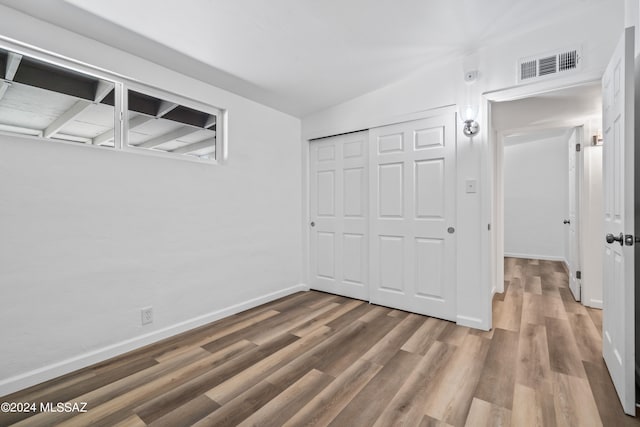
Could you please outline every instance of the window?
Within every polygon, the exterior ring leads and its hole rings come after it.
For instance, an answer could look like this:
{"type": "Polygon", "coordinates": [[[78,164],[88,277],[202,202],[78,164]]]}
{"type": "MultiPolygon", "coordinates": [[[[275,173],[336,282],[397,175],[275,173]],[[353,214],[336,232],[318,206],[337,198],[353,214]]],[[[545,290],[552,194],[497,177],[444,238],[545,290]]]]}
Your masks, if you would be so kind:
{"type": "Polygon", "coordinates": [[[127,116],[128,130],[127,146],[139,149],[153,150],[176,155],[184,155],[204,159],[216,159],[216,138],[217,118],[219,114],[215,111],[205,112],[198,110],[170,101],[128,89],[128,112],[127,116]]]}
{"type": "Polygon", "coordinates": [[[207,105],[99,72],[84,72],[84,66],[69,68],[44,61],[7,49],[0,49],[0,132],[18,135],[28,135],[42,138],[124,150],[141,153],[215,163],[220,147],[220,128],[221,110],[207,105]]]}
{"type": "Polygon", "coordinates": [[[47,63],[0,48],[0,71],[2,78],[0,85],[0,131],[16,134],[37,136],[42,138],[62,140],[90,144],[94,144],[98,136],[107,132],[113,133],[115,118],[113,101],[115,83],[47,63]]]}

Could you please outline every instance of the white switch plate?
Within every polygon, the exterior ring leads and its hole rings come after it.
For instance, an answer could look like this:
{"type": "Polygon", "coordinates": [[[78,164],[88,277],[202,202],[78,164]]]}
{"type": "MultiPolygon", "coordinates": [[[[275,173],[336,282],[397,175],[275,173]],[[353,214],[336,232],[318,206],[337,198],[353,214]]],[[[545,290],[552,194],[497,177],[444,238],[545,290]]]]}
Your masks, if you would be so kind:
{"type": "Polygon", "coordinates": [[[465,183],[466,193],[476,193],[477,191],[477,180],[473,179],[467,179],[465,183]]]}

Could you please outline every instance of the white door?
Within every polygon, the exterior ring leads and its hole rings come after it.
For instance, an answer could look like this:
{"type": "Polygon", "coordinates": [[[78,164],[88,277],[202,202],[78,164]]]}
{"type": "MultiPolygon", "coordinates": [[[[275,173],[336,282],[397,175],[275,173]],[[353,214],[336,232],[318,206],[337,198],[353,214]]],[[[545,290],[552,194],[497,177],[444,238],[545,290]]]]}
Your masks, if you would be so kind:
{"type": "Polygon", "coordinates": [[[603,178],[604,200],[604,231],[608,238],[601,240],[604,245],[603,268],[603,356],[625,412],[635,416],[634,335],[634,249],[633,243],[634,225],[634,39],[633,28],[626,28],[602,79],[603,103],[603,178]],[[631,245],[625,244],[625,235],[630,235],[631,245]]]}
{"type": "Polygon", "coordinates": [[[367,282],[368,262],[367,213],[368,209],[367,184],[367,132],[359,132],[310,142],[310,286],[314,289],[354,298],[368,300],[369,296],[367,282]]]}
{"type": "Polygon", "coordinates": [[[580,181],[577,177],[578,170],[577,166],[579,157],[581,152],[576,149],[577,144],[581,142],[582,128],[575,128],[568,142],[569,167],[568,186],[568,200],[569,204],[568,209],[568,240],[567,238],[568,250],[569,286],[576,301],[581,301],[581,283],[577,273],[580,269],[579,264],[579,254],[578,250],[579,246],[578,221],[577,211],[579,190],[577,186],[580,181]]]}
{"type": "Polygon", "coordinates": [[[371,302],[378,304],[455,321],[455,206],[455,113],[372,129],[369,132],[371,219],[370,237],[371,241],[371,302]]]}

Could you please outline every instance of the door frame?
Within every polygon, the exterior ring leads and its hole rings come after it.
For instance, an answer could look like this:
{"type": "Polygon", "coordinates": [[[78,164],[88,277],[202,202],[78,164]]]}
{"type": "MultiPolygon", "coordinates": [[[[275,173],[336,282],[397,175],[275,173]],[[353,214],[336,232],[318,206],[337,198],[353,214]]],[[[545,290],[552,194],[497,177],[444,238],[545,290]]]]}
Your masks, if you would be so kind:
{"type": "MultiPolygon", "coordinates": [[[[569,204],[568,215],[568,219],[572,221],[566,231],[566,242],[568,245],[565,252],[569,275],[573,274],[571,262],[573,262],[575,271],[582,271],[583,250],[582,249],[583,242],[582,229],[582,212],[581,212],[583,188],[584,185],[583,180],[584,153],[587,143],[587,123],[574,127],[575,136],[575,140],[581,147],[580,151],[576,150],[574,146],[567,147],[569,151],[569,156],[574,156],[573,189],[574,217],[571,217],[571,210],[569,204]],[[575,235],[575,241],[571,242],[571,228],[573,228],[575,235]],[[572,249],[571,245],[573,245],[573,260],[572,259],[572,249]]],[[[569,277],[569,288],[573,279],[577,285],[579,297],[576,300],[583,303],[582,293],[582,283],[581,278],[578,278],[576,272],[575,277],[569,277]]],[[[571,199],[571,178],[569,178],[568,198],[571,199]]],[[[571,288],[572,293],[575,299],[576,296],[571,288]]],[[[569,199],[569,203],[573,202],[569,199]]]]}
{"type": "MultiPolygon", "coordinates": [[[[488,214],[491,226],[488,240],[485,247],[489,247],[488,262],[488,273],[492,299],[494,294],[504,292],[504,162],[503,154],[504,150],[504,132],[497,131],[492,124],[492,103],[518,100],[549,92],[592,84],[601,82],[601,74],[591,73],[578,80],[559,79],[552,81],[546,81],[482,93],[482,105],[486,114],[487,144],[484,161],[485,169],[484,175],[487,185],[489,194],[483,201],[485,210],[488,214]]],[[[549,123],[550,127],[561,126],[572,127],[586,125],[584,123],[560,121],[556,123],[549,123]]]]}

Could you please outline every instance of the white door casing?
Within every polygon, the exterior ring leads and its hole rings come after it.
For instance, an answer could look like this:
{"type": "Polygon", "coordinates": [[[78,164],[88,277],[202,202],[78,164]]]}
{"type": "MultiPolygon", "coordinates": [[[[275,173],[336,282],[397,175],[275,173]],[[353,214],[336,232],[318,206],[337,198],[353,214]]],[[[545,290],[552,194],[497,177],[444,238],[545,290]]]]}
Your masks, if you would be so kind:
{"type": "Polygon", "coordinates": [[[370,260],[371,264],[370,275],[371,302],[450,320],[456,321],[455,238],[455,158],[456,154],[455,113],[449,113],[429,118],[371,129],[369,133],[370,185],[370,260]]]}
{"type": "Polygon", "coordinates": [[[310,286],[314,289],[359,299],[368,300],[368,215],[367,132],[365,131],[312,141],[309,146],[310,176],[310,286]]]}
{"type": "Polygon", "coordinates": [[[624,235],[630,235],[633,243],[634,227],[634,31],[632,27],[626,29],[609,63],[602,80],[603,106],[603,161],[604,231],[608,240],[602,239],[603,249],[603,356],[625,412],[635,416],[635,410],[634,287],[634,246],[624,244],[624,235]],[[614,237],[620,241],[613,241],[614,237]]]}
{"type": "Polygon", "coordinates": [[[569,286],[576,301],[581,301],[581,286],[580,279],[577,278],[577,271],[580,270],[579,262],[580,258],[579,253],[579,242],[577,206],[579,206],[579,202],[578,198],[580,193],[578,187],[580,180],[578,176],[578,164],[581,151],[576,150],[576,145],[582,141],[582,128],[574,128],[572,136],[568,142],[568,157],[569,161],[568,174],[568,237],[567,241],[568,249],[569,286]]]}

